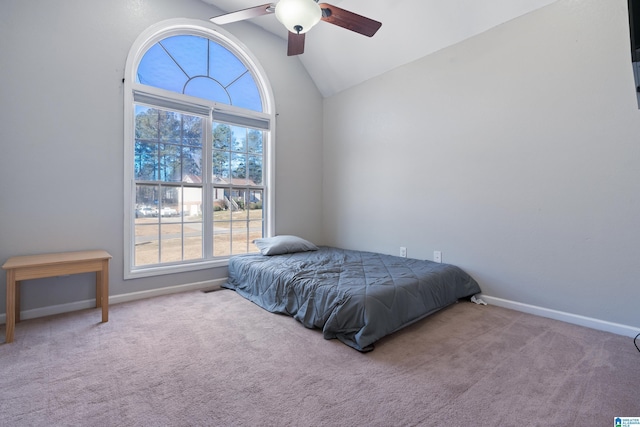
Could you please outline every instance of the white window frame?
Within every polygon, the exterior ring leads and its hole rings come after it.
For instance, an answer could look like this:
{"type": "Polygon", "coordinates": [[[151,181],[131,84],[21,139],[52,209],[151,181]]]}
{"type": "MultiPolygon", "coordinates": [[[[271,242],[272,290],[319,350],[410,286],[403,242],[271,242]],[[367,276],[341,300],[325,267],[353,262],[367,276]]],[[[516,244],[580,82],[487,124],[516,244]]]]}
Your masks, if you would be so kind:
{"type": "MultiPolygon", "coordinates": [[[[207,118],[206,131],[211,134],[211,120],[250,127],[260,127],[265,130],[263,142],[264,160],[264,202],[263,206],[264,236],[272,236],[275,222],[274,196],[275,134],[275,104],[271,87],[264,70],[255,57],[242,43],[229,33],[210,22],[190,19],[171,19],[151,26],[138,37],[130,49],[125,69],[124,86],[124,279],[130,279],[227,266],[229,257],[220,257],[162,265],[142,266],[134,267],[135,214],[134,151],[135,136],[134,103],[152,105],[143,101],[152,100],[154,105],[207,118]],[[263,104],[263,112],[252,112],[236,107],[140,84],[136,82],[135,72],[140,61],[148,49],[159,41],[167,37],[186,34],[199,36],[210,39],[226,48],[242,61],[251,72],[256,82],[263,104]]],[[[203,199],[212,199],[205,191],[203,199]]]]}

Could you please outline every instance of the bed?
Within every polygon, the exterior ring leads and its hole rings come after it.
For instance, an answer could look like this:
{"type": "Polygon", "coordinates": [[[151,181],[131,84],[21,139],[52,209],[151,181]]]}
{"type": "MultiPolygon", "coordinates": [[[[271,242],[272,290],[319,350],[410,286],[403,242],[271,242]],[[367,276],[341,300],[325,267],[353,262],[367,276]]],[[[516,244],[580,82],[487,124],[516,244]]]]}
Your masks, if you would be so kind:
{"type": "Polygon", "coordinates": [[[461,299],[480,293],[480,288],[476,281],[461,269],[452,265],[369,252],[342,249],[324,246],[318,247],[305,241],[309,246],[302,250],[295,246],[271,253],[261,248],[262,253],[239,255],[230,258],[228,279],[223,287],[235,290],[239,294],[270,312],[290,315],[307,327],[322,329],[324,339],[336,339],[361,352],[373,350],[374,343],[381,338],[415,322],[461,299]]]}

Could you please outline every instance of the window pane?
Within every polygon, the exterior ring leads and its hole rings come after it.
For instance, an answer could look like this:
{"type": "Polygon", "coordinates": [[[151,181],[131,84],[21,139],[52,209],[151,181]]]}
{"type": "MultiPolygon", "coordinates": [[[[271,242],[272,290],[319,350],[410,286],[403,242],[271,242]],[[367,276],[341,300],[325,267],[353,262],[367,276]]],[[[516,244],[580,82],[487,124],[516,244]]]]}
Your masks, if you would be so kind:
{"type": "Polygon", "coordinates": [[[236,126],[232,126],[231,131],[232,129],[232,150],[238,152],[243,152],[243,153],[247,151],[247,147],[246,143],[247,139],[247,128],[236,126]]]}
{"type": "Polygon", "coordinates": [[[261,190],[250,190],[249,193],[249,198],[248,200],[249,204],[250,216],[249,214],[250,219],[255,219],[259,218],[262,219],[262,215],[263,193],[261,190]]]}
{"type": "Polygon", "coordinates": [[[164,39],[160,43],[168,52],[180,67],[184,70],[185,74],[190,76],[203,75],[207,75],[208,69],[207,57],[208,49],[208,40],[201,37],[190,35],[179,35],[164,39]]]}
{"type": "Polygon", "coordinates": [[[258,111],[262,111],[260,94],[253,78],[248,72],[230,86],[227,88],[234,105],[251,110],[258,111]]]}
{"type": "Polygon", "coordinates": [[[246,222],[249,217],[249,210],[245,209],[246,204],[244,198],[240,196],[233,197],[233,199],[237,208],[232,210],[231,215],[232,223],[234,229],[237,226],[241,226],[246,227],[246,222]]]}
{"type": "Polygon", "coordinates": [[[232,53],[224,47],[215,43],[209,43],[209,55],[210,65],[209,76],[219,82],[225,87],[228,86],[248,71],[242,62],[232,53]]]}
{"type": "Polygon", "coordinates": [[[135,213],[136,223],[148,223],[151,221],[141,221],[144,219],[158,217],[158,212],[157,208],[159,191],[160,187],[156,185],[144,185],[138,184],[136,187],[136,211],[135,213]]]}
{"type": "Polygon", "coordinates": [[[247,253],[249,240],[248,239],[248,222],[236,222],[233,224],[232,235],[232,255],[247,253]]]}
{"type": "Polygon", "coordinates": [[[228,201],[228,196],[226,188],[214,188],[213,193],[214,216],[214,220],[220,220],[222,216],[223,212],[221,211],[225,211],[229,208],[228,201]]]}
{"type": "Polygon", "coordinates": [[[227,256],[231,255],[231,240],[230,236],[231,232],[231,223],[228,221],[214,221],[213,232],[213,250],[214,256],[227,256]]]}
{"type": "Polygon", "coordinates": [[[220,103],[230,105],[232,102],[230,95],[225,88],[216,81],[206,77],[197,77],[190,80],[185,87],[184,92],[187,95],[195,96],[201,98],[220,103]]]}
{"type": "MultiPolygon", "coordinates": [[[[179,218],[181,210],[179,206],[181,189],[177,187],[164,187],[162,190],[162,194],[161,207],[159,213],[163,223],[180,223],[181,219],[179,218]]],[[[181,229],[172,229],[173,234],[181,232],[181,229]]],[[[164,227],[162,232],[165,232],[164,227]]]]}
{"type": "MultiPolygon", "coordinates": [[[[246,178],[246,155],[238,153],[232,153],[231,162],[231,177],[234,179],[242,179],[246,178]]],[[[244,180],[241,184],[245,184],[244,180]]],[[[240,181],[235,181],[238,183],[240,181]]]]}
{"type": "MultiPolygon", "coordinates": [[[[253,244],[253,241],[263,237],[263,221],[250,221],[249,226],[249,233],[248,252],[259,252],[258,248],[253,244]]],[[[261,216],[261,211],[260,214],[261,216]]]]}
{"type": "Polygon", "coordinates": [[[202,220],[202,189],[200,188],[188,187],[183,188],[182,204],[182,212],[184,216],[185,221],[193,222],[202,220]]]}
{"type": "Polygon", "coordinates": [[[230,153],[217,150],[214,150],[213,155],[213,169],[214,183],[229,183],[226,181],[221,181],[217,182],[217,180],[228,178],[231,176],[230,165],[230,153]]]}
{"type": "Polygon", "coordinates": [[[135,110],[135,134],[137,139],[156,141],[158,140],[158,111],[159,110],[140,105],[136,105],[135,110]]]}
{"type": "Polygon", "coordinates": [[[260,92],[251,73],[239,58],[223,46],[205,38],[192,35],[178,35],[165,38],[148,49],[138,65],[136,76],[139,83],[208,100],[236,106],[254,111],[262,112],[262,102],[260,92]]]}
{"type": "Polygon", "coordinates": [[[163,110],[159,110],[158,117],[159,141],[177,144],[181,143],[181,129],[182,125],[181,118],[181,114],[175,112],[163,110]]]}
{"type": "Polygon", "coordinates": [[[198,147],[183,147],[182,155],[183,153],[183,173],[181,177],[181,181],[192,183],[202,183],[202,149],[198,147]]]}
{"type": "Polygon", "coordinates": [[[248,171],[248,177],[251,182],[249,182],[258,185],[262,184],[263,173],[262,172],[262,164],[263,160],[262,156],[248,156],[248,163],[247,167],[248,171]]]}
{"type": "Polygon", "coordinates": [[[184,243],[184,260],[190,260],[199,259],[203,258],[203,248],[202,205],[202,188],[184,187],[182,195],[182,214],[184,221],[183,225],[184,243]]]}
{"type": "Polygon", "coordinates": [[[182,180],[181,167],[181,154],[180,147],[175,145],[160,144],[159,159],[159,181],[174,182],[182,180]]]}
{"type": "Polygon", "coordinates": [[[243,219],[240,215],[243,215],[244,205],[244,201],[240,193],[242,191],[237,189],[232,188],[226,191],[225,194],[229,199],[230,203],[228,207],[230,211],[230,219],[234,220],[243,219]]]}
{"type": "Polygon", "coordinates": [[[156,264],[159,262],[159,248],[158,244],[159,230],[159,226],[156,224],[150,224],[140,225],[136,224],[135,229],[135,240],[134,261],[134,265],[137,266],[156,264]]]}
{"type": "Polygon", "coordinates": [[[262,140],[263,132],[253,129],[249,129],[248,136],[248,153],[263,153],[263,145],[262,140]]]}
{"type": "Polygon", "coordinates": [[[182,260],[182,232],[174,233],[174,231],[180,228],[180,224],[169,226],[162,225],[161,242],[161,262],[165,263],[168,262],[176,262],[182,260]]]}
{"type": "Polygon", "coordinates": [[[150,181],[158,179],[157,171],[158,157],[158,144],[141,140],[136,140],[135,145],[135,152],[134,157],[135,161],[134,170],[136,180],[145,180],[150,181]]]}
{"type": "Polygon", "coordinates": [[[200,117],[183,114],[182,116],[183,124],[183,145],[193,146],[198,147],[202,147],[203,129],[203,119],[200,117]]]}
{"type": "Polygon", "coordinates": [[[202,251],[203,245],[203,241],[202,237],[201,232],[202,227],[199,227],[199,231],[188,232],[189,225],[185,223],[184,255],[184,259],[189,260],[202,259],[203,257],[202,251]]]}
{"type": "Polygon", "coordinates": [[[182,192],[180,187],[163,187],[161,193],[162,194],[159,214],[162,222],[161,229],[161,262],[174,262],[183,260],[183,227],[179,207],[182,192]]]}
{"type": "Polygon", "coordinates": [[[232,132],[230,126],[226,124],[222,124],[214,123],[213,128],[213,145],[214,149],[229,150],[231,146],[232,136],[232,132]]]}
{"type": "Polygon", "coordinates": [[[145,54],[138,65],[136,77],[139,83],[175,92],[181,93],[184,86],[187,81],[188,77],[180,68],[176,62],[171,58],[160,44],[154,44],[145,54]]]}

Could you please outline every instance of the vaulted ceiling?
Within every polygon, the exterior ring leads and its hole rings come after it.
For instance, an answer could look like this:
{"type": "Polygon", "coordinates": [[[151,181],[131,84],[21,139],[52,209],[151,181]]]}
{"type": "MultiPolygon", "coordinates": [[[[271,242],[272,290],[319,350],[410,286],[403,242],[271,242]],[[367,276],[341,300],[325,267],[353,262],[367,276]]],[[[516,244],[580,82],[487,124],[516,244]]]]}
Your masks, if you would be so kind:
{"type": "MultiPolygon", "coordinates": [[[[481,33],[491,28],[552,3],[558,0],[331,0],[326,2],[381,22],[383,26],[372,39],[325,22],[321,22],[307,33],[305,53],[297,57],[288,58],[283,44],[282,61],[300,59],[323,96],[327,97],[402,65],[481,33]]],[[[230,12],[263,4],[269,2],[262,0],[202,0],[226,12],[230,12]]],[[[273,13],[246,21],[259,26],[286,40],[288,31],[279,23],[273,13]]]]}

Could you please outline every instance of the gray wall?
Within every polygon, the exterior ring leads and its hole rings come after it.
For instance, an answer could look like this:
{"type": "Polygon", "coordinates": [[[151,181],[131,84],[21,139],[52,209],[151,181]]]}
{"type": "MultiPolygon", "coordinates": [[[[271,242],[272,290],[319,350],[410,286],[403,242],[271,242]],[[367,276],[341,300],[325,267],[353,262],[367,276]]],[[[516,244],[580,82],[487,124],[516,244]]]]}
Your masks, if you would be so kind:
{"type": "Polygon", "coordinates": [[[459,265],[478,279],[486,296],[638,328],[640,323],[640,113],[636,102],[630,55],[626,0],[563,0],[324,100],[324,228],[327,241],[332,245],[397,254],[400,246],[406,246],[410,257],[432,259],[434,249],[442,251],[443,261],[459,265]]]}
{"type": "MultiPolygon", "coordinates": [[[[100,248],[112,253],[110,292],[112,296],[226,277],[226,268],[123,281],[123,78],[125,62],[132,43],[143,30],[160,21],[173,18],[207,19],[221,12],[198,0],[121,0],[99,1],[73,0],[1,0],[0,5],[0,183],[0,263],[15,255],[100,248]]],[[[240,23],[224,27],[238,38],[258,57],[272,85],[277,107],[276,233],[299,234],[315,241],[321,240],[321,180],[322,98],[298,59],[286,57],[286,42],[249,24],[240,23]]],[[[27,310],[87,300],[94,297],[93,274],[28,281],[22,287],[22,308],[27,310]]],[[[2,269],[0,281],[0,313],[5,313],[5,275],[2,269]]]]}
{"type": "MultiPolygon", "coordinates": [[[[276,232],[301,235],[318,243],[397,254],[399,246],[406,246],[410,257],[431,259],[433,250],[442,250],[444,261],[460,265],[478,279],[486,295],[639,328],[640,224],[640,113],[636,104],[629,54],[626,1],[563,0],[323,101],[298,59],[284,56],[287,43],[246,23],[224,27],[242,40],[260,60],[273,86],[277,107],[276,232]]],[[[82,0],[2,0],[0,8],[0,263],[14,255],[103,247],[114,255],[111,273],[111,296],[225,277],[225,268],[128,281],[123,281],[123,152],[122,75],[130,45],[144,29],[161,20],[179,17],[205,19],[219,12],[197,0],[86,1],[82,0]]],[[[23,285],[23,310],[92,299],[91,274],[31,281],[23,285]]],[[[4,309],[4,286],[0,284],[0,314],[4,309]]]]}

